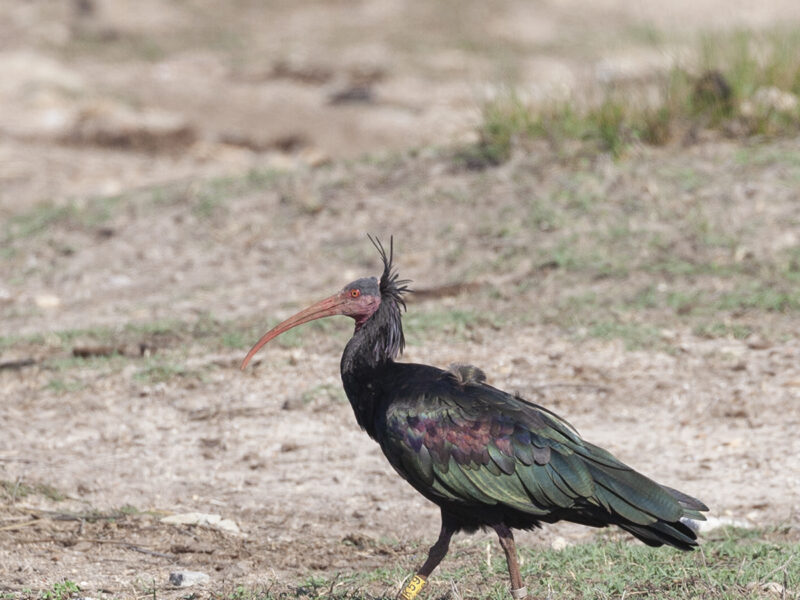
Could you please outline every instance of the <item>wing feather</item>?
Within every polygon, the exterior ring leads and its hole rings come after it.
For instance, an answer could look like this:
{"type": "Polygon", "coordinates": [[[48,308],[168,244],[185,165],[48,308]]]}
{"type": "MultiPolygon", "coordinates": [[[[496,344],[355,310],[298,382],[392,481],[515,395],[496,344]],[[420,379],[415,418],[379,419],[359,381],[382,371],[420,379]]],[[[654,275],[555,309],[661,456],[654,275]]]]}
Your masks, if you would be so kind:
{"type": "Polygon", "coordinates": [[[660,485],[633,470],[604,450],[583,440],[571,425],[546,409],[500,391],[478,380],[459,380],[450,374],[436,379],[436,385],[415,396],[410,395],[391,401],[385,413],[387,435],[381,441],[385,453],[400,474],[424,494],[467,506],[504,506],[530,515],[534,519],[554,514],[561,518],[573,511],[577,521],[591,524],[618,523],[648,543],[671,543],[680,547],[693,543],[690,531],[676,523],[683,517],[701,518],[705,505],[691,497],[660,485]]]}

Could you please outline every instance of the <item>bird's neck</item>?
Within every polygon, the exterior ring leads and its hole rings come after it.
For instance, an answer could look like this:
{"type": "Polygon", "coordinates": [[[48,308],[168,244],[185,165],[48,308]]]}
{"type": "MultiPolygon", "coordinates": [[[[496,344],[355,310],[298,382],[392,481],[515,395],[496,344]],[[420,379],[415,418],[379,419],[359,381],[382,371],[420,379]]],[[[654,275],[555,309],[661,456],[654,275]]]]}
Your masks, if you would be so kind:
{"type": "Polygon", "coordinates": [[[346,346],[341,361],[341,375],[345,391],[352,406],[358,423],[370,436],[374,437],[376,411],[379,407],[382,396],[381,378],[386,368],[402,352],[404,341],[399,309],[394,302],[382,302],[377,311],[369,319],[362,323],[357,323],[354,334],[346,346]]]}

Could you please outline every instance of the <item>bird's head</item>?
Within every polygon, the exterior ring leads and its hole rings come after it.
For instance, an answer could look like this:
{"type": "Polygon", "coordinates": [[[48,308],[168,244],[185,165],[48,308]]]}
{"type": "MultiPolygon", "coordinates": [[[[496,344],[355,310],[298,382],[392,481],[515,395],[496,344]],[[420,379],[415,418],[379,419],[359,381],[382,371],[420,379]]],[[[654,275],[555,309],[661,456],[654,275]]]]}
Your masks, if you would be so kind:
{"type": "Polygon", "coordinates": [[[250,350],[240,366],[243,371],[254,355],[271,340],[290,329],[310,321],[337,315],[353,317],[357,330],[377,311],[382,302],[393,303],[396,307],[405,306],[402,296],[408,289],[406,280],[399,280],[392,267],[392,241],[388,257],[380,242],[369,237],[378,250],[384,263],[384,271],[380,280],[374,277],[360,278],[344,286],[339,292],[312,305],[279,324],[265,334],[250,350]]]}

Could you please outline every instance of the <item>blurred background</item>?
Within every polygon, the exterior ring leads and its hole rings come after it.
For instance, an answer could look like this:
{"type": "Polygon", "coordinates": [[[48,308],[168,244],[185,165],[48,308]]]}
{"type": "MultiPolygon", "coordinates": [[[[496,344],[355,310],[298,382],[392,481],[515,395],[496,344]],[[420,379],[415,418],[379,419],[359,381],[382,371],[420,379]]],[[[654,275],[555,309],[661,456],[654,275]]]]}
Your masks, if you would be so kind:
{"type": "Polygon", "coordinates": [[[798,4],[790,0],[763,2],[659,2],[646,0],[457,2],[418,3],[383,0],[368,2],[175,1],[79,0],[51,2],[33,0],[24,2],[4,1],[0,18],[0,166],[0,210],[8,216],[33,203],[94,194],[115,194],[134,187],[191,175],[241,171],[253,167],[289,168],[384,151],[457,144],[474,139],[486,102],[512,91],[527,102],[539,103],[635,82],[653,81],[680,64],[700,76],[704,46],[726,45],[737,32],[772,35],[777,30],[790,33],[800,17],[798,4]]]}

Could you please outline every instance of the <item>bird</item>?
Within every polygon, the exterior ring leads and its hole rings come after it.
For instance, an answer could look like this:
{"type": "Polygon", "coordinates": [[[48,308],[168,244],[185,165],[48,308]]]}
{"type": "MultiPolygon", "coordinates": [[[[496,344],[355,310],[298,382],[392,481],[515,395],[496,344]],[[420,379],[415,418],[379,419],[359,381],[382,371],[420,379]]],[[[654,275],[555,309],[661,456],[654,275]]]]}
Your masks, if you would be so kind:
{"type": "Polygon", "coordinates": [[[523,585],[513,530],[529,530],[550,522],[567,521],[594,527],[616,525],[650,546],[668,545],[686,551],[698,545],[692,521],[703,520],[708,507],[695,498],[640,474],[605,450],[583,439],[572,425],[548,409],[488,384],[482,369],[460,363],[447,369],[398,361],[405,344],[401,317],[406,308],[405,297],[410,291],[410,280],[401,279],[394,265],[394,239],[390,238],[388,253],[379,238],[368,236],[384,265],[381,276],[356,279],[331,296],[317,302],[272,328],[251,348],[240,366],[243,371],[256,353],[272,339],[305,322],[341,314],[355,320],[354,332],[344,349],[340,362],[341,380],[359,426],[378,444],[394,470],[422,495],[441,509],[441,529],[425,560],[400,593],[402,600],[414,600],[448,551],[454,533],[493,529],[505,554],[513,599],[527,598],[527,588],[523,585]]]}

